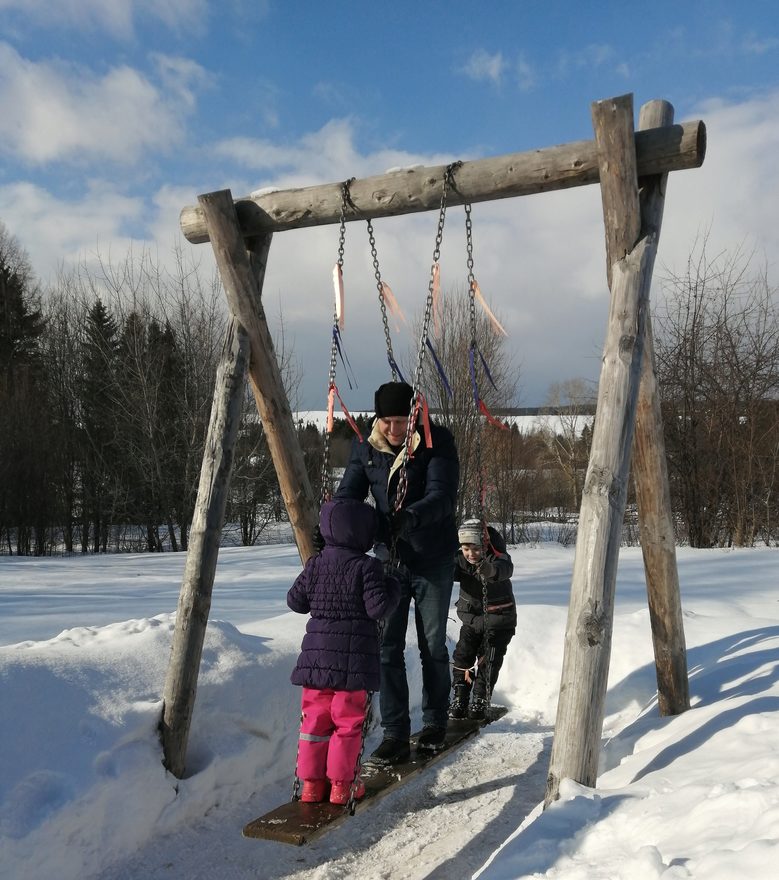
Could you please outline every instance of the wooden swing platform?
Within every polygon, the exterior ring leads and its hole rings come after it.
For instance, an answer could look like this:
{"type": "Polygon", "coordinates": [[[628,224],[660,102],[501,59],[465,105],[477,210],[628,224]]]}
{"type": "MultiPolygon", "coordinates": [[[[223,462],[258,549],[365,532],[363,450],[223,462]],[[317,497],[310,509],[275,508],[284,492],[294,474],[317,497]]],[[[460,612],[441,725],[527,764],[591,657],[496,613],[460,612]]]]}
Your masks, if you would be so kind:
{"type": "MultiPolygon", "coordinates": [[[[504,707],[492,706],[485,720],[449,720],[444,747],[436,752],[420,752],[415,748],[420,732],[411,737],[411,758],[405,762],[387,767],[371,764],[369,760],[364,764],[361,776],[366,788],[365,796],[355,804],[355,813],[361,812],[417,774],[425,768],[447,756],[456,748],[476,735],[482,727],[502,717],[508,710],[504,707]]],[[[351,817],[348,808],[327,802],[315,803],[306,803],[297,800],[287,802],[247,824],[243,830],[243,837],[272,840],[299,846],[311,842],[351,817]]]]}

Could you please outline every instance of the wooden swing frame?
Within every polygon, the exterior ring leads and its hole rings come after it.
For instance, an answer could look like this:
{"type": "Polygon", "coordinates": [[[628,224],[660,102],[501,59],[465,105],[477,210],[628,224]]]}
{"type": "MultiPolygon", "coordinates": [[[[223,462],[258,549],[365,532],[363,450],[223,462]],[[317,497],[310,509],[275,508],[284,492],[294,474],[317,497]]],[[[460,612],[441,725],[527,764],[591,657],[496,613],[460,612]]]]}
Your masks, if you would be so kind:
{"type": "MultiPolygon", "coordinates": [[[[673,108],[667,101],[655,100],[641,107],[638,131],[634,130],[632,94],[595,102],[590,106],[596,139],[464,163],[457,170],[457,188],[449,193],[449,204],[473,203],[600,183],[605,227],[607,276],[611,295],[592,444],[581,503],[556,724],[547,783],[546,804],[556,800],[563,777],[595,787],[610,657],[617,564],[632,460],[658,685],[659,713],[675,715],[689,708],[689,684],[669,488],[649,310],[649,292],[661,226],[668,171],[701,167],[706,152],[706,130],[702,120],[673,125],[673,108]]],[[[306,471],[260,296],[273,232],[340,222],[342,184],[332,184],[272,192],[235,200],[227,189],[199,196],[197,205],[183,208],[179,222],[190,243],[211,242],[231,312],[215,392],[164,694],[160,729],[165,765],[176,777],[182,777],[239,420],[244,375],[247,371],[302,561],[313,554],[312,535],[317,519],[317,504],[306,471]]],[[[363,220],[438,209],[446,166],[411,168],[350,182],[350,196],[358,212],[346,220],[363,220]]]]}

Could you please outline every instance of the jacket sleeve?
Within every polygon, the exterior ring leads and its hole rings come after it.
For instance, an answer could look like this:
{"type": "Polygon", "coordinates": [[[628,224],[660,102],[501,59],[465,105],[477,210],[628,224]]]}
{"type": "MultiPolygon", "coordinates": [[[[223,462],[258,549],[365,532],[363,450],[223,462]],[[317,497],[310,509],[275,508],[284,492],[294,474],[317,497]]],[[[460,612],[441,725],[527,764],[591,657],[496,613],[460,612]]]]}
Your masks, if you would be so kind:
{"type": "Polygon", "coordinates": [[[488,552],[485,557],[485,561],[491,563],[494,569],[490,576],[485,578],[485,582],[494,582],[504,580],[509,580],[513,574],[513,563],[508,553],[494,553],[488,552]]]}
{"type": "Polygon", "coordinates": [[[363,570],[363,600],[368,617],[373,620],[379,620],[389,615],[398,604],[400,596],[400,585],[397,579],[385,574],[383,565],[376,558],[367,558],[363,570]]]}
{"type": "Polygon", "coordinates": [[[424,496],[407,508],[413,515],[416,525],[429,526],[452,516],[455,511],[459,477],[459,459],[453,437],[448,430],[443,429],[435,435],[433,447],[426,471],[424,496]]]}
{"type": "Polygon", "coordinates": [[[501,580],[507,580],[511,578],[513,574],[513,561],[507,551],[505,542],[501,534],[491,526],[488,526],[488,532],[491,548],[486,555],[486,559],[490,561],[495,566],[496,570],[495,574],[487,579],[490,582],[501,580]]]}
{"type": "Polygon", "coordinates": [[[454,556],[453,567],[453,578],[454,582],[461,582],[462,567],[459,563],[459,552],[454,556]]]}
{"type": "Polygon", "coordinates": [[[303,570],[298,576],[287,594],[287,604],[290,609],[298,613],[306,614],[310,612],[310,604],[307,592],[308,578],[310,570],[309,560],[303,570]]]}
{"type": "Polygon", "coordinates": [[[370,488],[370,482],[367,475],[359,439],[353,438],[350,458],[338,488],[335,494],[334,498],[345,498],[363,501],[367,498],[370,488]]]}

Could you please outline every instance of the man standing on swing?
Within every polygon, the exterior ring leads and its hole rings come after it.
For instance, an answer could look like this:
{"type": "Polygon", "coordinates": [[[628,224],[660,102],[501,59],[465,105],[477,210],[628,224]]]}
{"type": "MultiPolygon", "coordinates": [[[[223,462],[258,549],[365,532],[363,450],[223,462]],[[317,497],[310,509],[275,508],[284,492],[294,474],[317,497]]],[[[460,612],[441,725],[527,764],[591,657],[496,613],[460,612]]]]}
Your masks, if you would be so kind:
{"type": "Polygon", "coordinates": [[[446,630],[453,585],[453,556],[457,548],[456,503],[459,475],[458,455],[453,437],[444,426],[415,423],[412,430],[408,455],[403,454],[414,390],[407,382],[393,381],[381,385],[375,393],[375,422],[366,443],[354,438],[351,457],[335,497],[365,500],[370,491],[381,519],[380,539],[393,548],[398,566],[391,572],[401,583],[400,604],[385,621],[382,635],[380,703],[384,740],[370,757],[374,763],[395,764],[410,758],[410,720],[409,689],[404,657],[410,605],[412,600],[422,668],[422,731],[417,748],[434,752],[444,747],[451,682],[446,630]],[[397,499],[405,481],[405,490],[398,510],[397,499]]]}

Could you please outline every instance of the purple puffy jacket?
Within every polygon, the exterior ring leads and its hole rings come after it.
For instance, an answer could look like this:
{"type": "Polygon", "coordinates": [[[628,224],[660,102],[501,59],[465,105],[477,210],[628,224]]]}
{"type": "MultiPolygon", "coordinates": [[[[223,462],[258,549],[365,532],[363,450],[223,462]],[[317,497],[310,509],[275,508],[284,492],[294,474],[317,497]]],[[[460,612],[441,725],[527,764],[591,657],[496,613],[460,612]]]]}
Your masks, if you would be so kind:
{"type": "Polygon", "coordinates": [[[291,676],[292,684],[318,689],[377,691],[380,679],[378,621],[388,615],[398,603],[400,587],[394,578],[385,576],[382,563],[366,554],[373,544],[377,526],[377,517],[373,508],[360,501],[344,499],[325,502],[320,510],[320,528],[326,544],[322,551],[309,559],[287,595],[287,605],[297,613],[310,613],[300,655],[291,676]]]}

